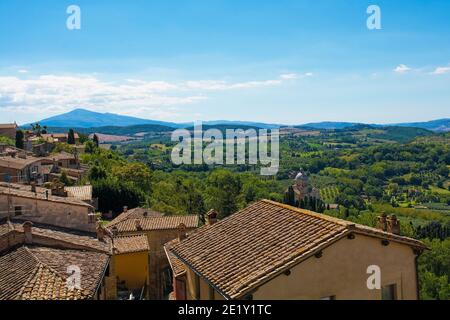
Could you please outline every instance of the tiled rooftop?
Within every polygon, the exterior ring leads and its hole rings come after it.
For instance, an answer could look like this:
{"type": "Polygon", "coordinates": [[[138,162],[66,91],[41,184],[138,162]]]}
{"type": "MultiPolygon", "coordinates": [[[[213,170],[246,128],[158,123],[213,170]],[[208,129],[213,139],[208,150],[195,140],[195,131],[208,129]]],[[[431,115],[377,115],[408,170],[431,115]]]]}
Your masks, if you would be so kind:
{"type": "Polygon", "coordinates": [[[179,224],[183,224],[188,228],[196,228],[198,225],[198,216],[194,215],[188,215],[184,216],[170,216],[156,217],[138,218],[136,219],[130,218],[117,222],[113,222],[108,225],[108,228],[116,227],[119,233],[130,232],[142,231],[163,230],[176,229],[181,225],[179,224]],[[140,229],[137,228],[137,222],[139,223],[140,229]]]}
{"type": "Polygon", "coordinates": [[[148,240],[146,235],[138,235],[134,236],[120,236],[114,238],[114,248],[116,254],[122,254],[133,253],[138,252],[149,251],[149,247],[148,240]]]}
{"type": "Polygon", "coordinates": [[[29,245],[25,245],[0,256],[0,300],[63,300],[86,299],[93,298],[96,292],[104,271],[108,265],[109,257],[107,254],[93,252],[74,250],[66,250],[29,245]],[[69,289],[66,283],[67,278],[71,275],[67,273],[67,268],[74,265],[78,266],[81,271],[81,289],[69,289]]]}
{"type": "Polygon", "coordinates": [[[88,185],[84,186],[64,187],[67,192],[69,197],[71,197],[84,201],[92,200],[92,185],[88,185]]]}
{"type": "Polygon", "coordinates": [[[119,222],[130,219],[137,219],[151,217],[163,217],[164,215],[165,214],[159,212],[144,208],[141,208],[137,207],[139,208],[130,209],[120,214],[108,224],[108,226],[112,226],[119,222]]]}
{"type": "Polygon", "coordinates": [[[194,231],[184,240],[177,244],[169,244],[169,252],[200,274],[208,281],[218,288],[225,297],[233,299],[241,297],[264,281],[272,278],[280,273],[307,258],[327,245],[342,238],[351,232],[374,236],[399,242],[415,247],[425,248],[420,241],[388,233],[309,211],[292,207],[267,200],[262,200],[210,226],[205,226],[194,231]]]}
{"type": "Polygon", "coordinates": [[[164,245],[164,249],[170,265],[172,270],[175,277],[183,275],[186,271],[186,267],[170,250],[172,247],[179,243],[179,239],[175,239],[171,241],[164,245]]]}
{"type": "Polygon", "coordinates": [[[41,188],[37,188],[35,193],[31,191],[31,187],[26,188],[22,185],[1,183],[0,186],[0,194],[8,195],[9,194],[13,196],[39,200],[48,201],[67,204],[87,207],[91,207],[90,205],[78,199],[69,197],[59,197],[51,195],[51,190],[47,190],[49,195],[47,199],[47,195],[46,197],[45,189],[41,188]]]}
{"type": "MultiPolygon", "coordinates": [[[[59,242],[61,246],[68,246],[72,248],[76,248],[94,250],[100,252],[110,253],[110,242],[107,236],[105,241],[100,241],[97,239],[95,234],[84,232],[71,230],[45,225],[34,224],[32,228],[33,237],[38,237],[42,239],[53,239],[59,242]]],[[[23,222],[15,221],[9,221],[3,220],[0,224],[0,238],[10,232],[23,233],[24,231],[22,226],[23,222]]]]}

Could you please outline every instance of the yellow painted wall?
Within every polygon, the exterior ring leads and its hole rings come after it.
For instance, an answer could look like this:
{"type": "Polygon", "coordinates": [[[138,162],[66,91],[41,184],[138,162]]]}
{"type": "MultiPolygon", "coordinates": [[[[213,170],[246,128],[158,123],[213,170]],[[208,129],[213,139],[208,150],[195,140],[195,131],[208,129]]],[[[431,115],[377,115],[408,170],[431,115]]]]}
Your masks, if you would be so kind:
{"type": "Polygon", "coordinates": [[[114,256],[115,262],[115,268],[116,274],[120,281],[125,281],[128,289],[135,289],[142,288],[146,282],[148,275],[148,267],[149,256],[148,252],[139,252],[137,253],[133,253],[117,255],[114,256]]]}
{"type": "Polygon", "coordinates": [[[253,299],[319,299],[329,296],[335,296],[337,300],[351,300],[355,299],[366,300],[381,300],[381,290],[368,290],[367,285],[367,280],[370,275],[366,273],[369,265],[378,265],[381,270],[381,285],[397,284],[397,299],[402,300],[416,300],[416,281],[414,255],[413,250],[408,246],[392,242],[387,246],[383,246],[380,239],[356,234],[356,239],[351,240],[346,238],[340,240],[324,250],[321,258],[312,257],[291,269],[291,276],[282,275],[259,287],[253,295],[253,299]]]}

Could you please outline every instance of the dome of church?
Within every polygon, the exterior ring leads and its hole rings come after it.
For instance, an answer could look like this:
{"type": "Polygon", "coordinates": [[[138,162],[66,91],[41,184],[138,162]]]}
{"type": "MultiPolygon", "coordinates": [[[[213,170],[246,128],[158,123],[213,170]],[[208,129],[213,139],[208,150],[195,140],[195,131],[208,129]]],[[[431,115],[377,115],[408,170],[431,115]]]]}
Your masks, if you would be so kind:
{"type": "Polygon", "coordinates": [[[302,180],[306,179],[306,176],[303,172],[299,172],[296,177],[295,180],[302,180]]]}

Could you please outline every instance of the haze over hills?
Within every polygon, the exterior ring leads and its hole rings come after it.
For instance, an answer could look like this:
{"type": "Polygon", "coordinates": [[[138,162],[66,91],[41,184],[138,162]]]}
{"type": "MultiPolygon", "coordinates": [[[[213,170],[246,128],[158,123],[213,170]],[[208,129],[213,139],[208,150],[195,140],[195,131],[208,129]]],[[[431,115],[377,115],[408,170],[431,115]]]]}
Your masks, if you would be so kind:
{"type": "Polygon", "coordinates": [[[179,127],[175,123],[160,121],[143,119],[134,117],[126,116],[110,113],[103,113],[95,112],[79,108],[66,113],[38,121],[42,126],[55,127],[59,127],[63,128],[67,127],[82,128],[87,128],[111,126],[126,127],[126,126],[150,124],[155,125],[159,125],[173,127],[179,127]]]}
{"type": "MultiPolygon", "coordinates": [[[[194,123],[177,123],[137,118],[110,113],[101,113],[79,108],[66,113],[38,121],[42,126],[46,126],[54,128],[92,128],[111,127],[150,126],[172,128],[184,128],[191,127],[194,123]]],[[[390,126],[405,127],[412,127],[425,129],[437,132],[450,132],[450,118],[446,118],[425,122],[402,123],[382,125],[376,124],[369,124],[372,126],[379,126],[386,127],[390,126]]],[[[218,120],[212,121],[204,121],[203,125],[211,126],[224,125],[253,127],[264,128],[274,128],[284,126],[283,124],[275,124],[256,122],[240,121],[218,120]]],[[[325,121],[323,122],[311,123],[294,126],[301,128],[326,129],[342,129],[365,124],[352,122],[341,122],[325,121]]]]}

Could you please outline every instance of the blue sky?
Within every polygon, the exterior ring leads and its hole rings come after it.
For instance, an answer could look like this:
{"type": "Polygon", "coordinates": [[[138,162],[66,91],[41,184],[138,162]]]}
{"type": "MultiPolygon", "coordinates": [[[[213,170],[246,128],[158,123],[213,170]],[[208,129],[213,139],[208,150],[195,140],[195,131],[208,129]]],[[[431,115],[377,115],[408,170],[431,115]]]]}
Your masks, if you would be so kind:
{"type": "Polygon", "coordinates": [[[33,121],[81,107],[102,112],[111,112],[170,121],[210,120],[215,119],[244,120],[296,124],[317,121],[357,121],[371,123],[387,123],[428,120],[450,116],[450,0],[375,1],[355,0],[164,0],[102,0],[33,0],[1,0],[0,8],[0,122],[15,121],[22,123],[33,121]],[[376,3],[381,9],[382,30],[370,30],[366,27],[367,7],[376,3]],[[81,30],[66,29],[67,7],[73,3],[81,8],[81,30]]]}

